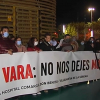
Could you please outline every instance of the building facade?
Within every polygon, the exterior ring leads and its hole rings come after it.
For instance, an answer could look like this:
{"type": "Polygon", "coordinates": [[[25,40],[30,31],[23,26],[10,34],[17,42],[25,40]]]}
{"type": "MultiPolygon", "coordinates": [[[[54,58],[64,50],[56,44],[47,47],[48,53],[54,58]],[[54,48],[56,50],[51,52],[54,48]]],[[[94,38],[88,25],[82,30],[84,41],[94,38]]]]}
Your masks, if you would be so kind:
{"type": "Polygon", "coordinates": [[[8,26],[10,31],[10,34],[13,34],[15,37],[16,35],[22,37],[24,44],[28,42],[29,38],[33,36],[33,37],[42,38],[45,33],[51,33],[53,36],[56,30],[56,0],[0,0],[0,29],[3,26],[8,26]]]}

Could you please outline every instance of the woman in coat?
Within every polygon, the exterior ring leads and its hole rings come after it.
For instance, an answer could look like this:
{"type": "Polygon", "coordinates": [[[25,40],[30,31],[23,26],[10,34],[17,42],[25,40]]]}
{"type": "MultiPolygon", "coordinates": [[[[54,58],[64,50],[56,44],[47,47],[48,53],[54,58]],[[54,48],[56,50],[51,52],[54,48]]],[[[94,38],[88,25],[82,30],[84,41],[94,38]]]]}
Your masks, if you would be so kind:
{"type": "Polygon", "coordinates": [[[22,44],[22,40],[21,37],[17,37],[15,40],[15,45],[19,53],[20,52],[26,52],[27,50],[27,48],[22,44]]]}
{"type": "Polygon", "coordinates": [[[33,37],[29,40],[28,45],[27,51],[41,51],[39,47],[38,46],[38,42],[37,38],[33,37]]]}
{"type": "MultiPolygon", "coordinates": [[[[41,51],[39,47],[38,46],[38,42],[37,38],[33,37],[29,40],[28,44],[27,51],[37,51],[37,52],[41,51]]],[[[36,96],[37,94],[40,95],[42,93],[40,92],[32,94],[32,95],[36,96]]]]}
{"type": "Polygon", "coordinates": [[[84,51],[93,51],[94,53],[95,49],[95,39],[96,38],[92,37],[88,40],[90,41],[87,41],[87,43],[85,45],[84,51]]]}

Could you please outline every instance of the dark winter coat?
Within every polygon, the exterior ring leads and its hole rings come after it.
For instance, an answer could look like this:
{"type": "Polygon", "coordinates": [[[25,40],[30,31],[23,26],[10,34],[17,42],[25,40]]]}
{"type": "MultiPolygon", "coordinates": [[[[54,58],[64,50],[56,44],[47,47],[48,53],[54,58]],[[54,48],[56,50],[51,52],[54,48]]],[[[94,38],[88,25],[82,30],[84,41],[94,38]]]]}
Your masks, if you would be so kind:
{"type": "Polygon", "coordinates": [[[39,48],[43,51],[54,51],[53,45],[52,47],[48,42],[45,41],[39,45],[39,48]]]}

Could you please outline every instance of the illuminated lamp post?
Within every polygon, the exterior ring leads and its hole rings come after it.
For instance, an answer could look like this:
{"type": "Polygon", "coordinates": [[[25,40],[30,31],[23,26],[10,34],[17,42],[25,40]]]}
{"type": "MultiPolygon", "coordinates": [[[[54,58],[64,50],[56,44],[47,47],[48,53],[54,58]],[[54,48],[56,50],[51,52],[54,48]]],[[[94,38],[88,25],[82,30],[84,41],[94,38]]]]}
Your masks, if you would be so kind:
{"type": "Polygon", "coordinates": [[[91,12],[91,22],[92,24],[93,12],[95,9],[96,8],[94,8],[90,8],[87,10],[91,12]]]}
{"type": "MultiPolygon", "coordinates": [[[[93,18],[92,20],[93,17],[93,10],[94,12],[95,8],[89,8],[88,11],[91,12],[91,25],[92,23],[93,18]]],[[[91,33],[91,37],[93,37],[93,29],[92,27],[91,33]]]]}
{"type": "MultiPolygon", "coordinates": [[[[88,11],[91,12],[91,24],[92,24],[93,12],[95,9],[96,8],[88,8],[88,11]]],[[[93,29],[92,27],[91,33],[91,37],[93,37],[93,29]]],[[[89,81],[86,83],[89,84],[89,81]]]]}

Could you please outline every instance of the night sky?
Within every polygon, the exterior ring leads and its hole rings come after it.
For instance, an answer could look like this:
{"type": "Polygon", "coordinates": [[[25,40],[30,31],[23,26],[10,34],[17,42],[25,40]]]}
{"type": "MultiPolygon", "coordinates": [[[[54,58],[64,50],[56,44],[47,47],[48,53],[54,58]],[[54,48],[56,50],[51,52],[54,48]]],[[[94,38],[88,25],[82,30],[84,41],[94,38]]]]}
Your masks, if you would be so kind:
{"type": "Polygon", "coordinates": [[[61,24],[64,24],[72,22],[84,22],[82,21],[88,22],[92,19],[89,18],[91,18],[90,13],[88,10],[89,7],[94,7],[95,9],[94,13],[93,14],[93,21],[96,21],[99,17],[100,19],[100,0],[57,0],[57,26],[61,24]]]}

